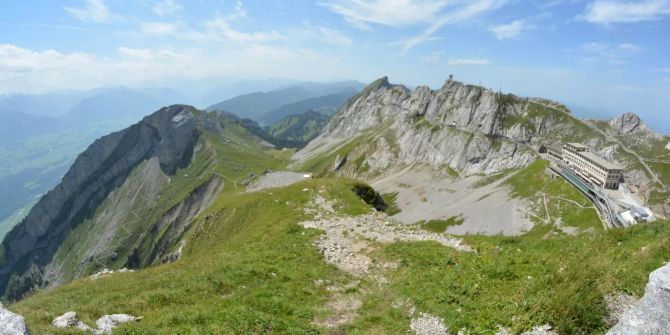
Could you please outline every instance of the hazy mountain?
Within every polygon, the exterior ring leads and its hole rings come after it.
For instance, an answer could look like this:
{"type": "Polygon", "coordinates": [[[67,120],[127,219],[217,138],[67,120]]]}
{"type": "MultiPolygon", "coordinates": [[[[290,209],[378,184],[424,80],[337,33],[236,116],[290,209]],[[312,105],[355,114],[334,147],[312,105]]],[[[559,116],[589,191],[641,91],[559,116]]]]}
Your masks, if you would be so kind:
{"type": "Polygon", "coordinates": [[[155,110],[163,106],[170,94],[177,96],[176,92],[169,89],[154,90],[157,95],[153,95],[149,92],[120,87],[122,88],[107,89],[86,98],[77,103],[65,117],[69,121],[78,125],[87,125],[93,122],[110,122],[110,121],[122,123],[127,122],[134,122],[143,118],[148,110],[155,110]]]}
{"type": "Polygon", "coordinates": [[[259,120],[262,116],[271,111],[285,105],[316,97],[344,92],[350,92],[356,89],[362,85],[358,82],[346,81],[348,82],[328,83],[314,83],[310,82],[302,83],[271,91],[249,93],[226,100],[208,107],[207,110],[212,111],[217,110],[230,112],[239,116],[259,120]]]}
{"type": "Polygon", "coordinates": [[[330,118],[330,116],[314,111],[308,111],[304,113],[288,115],[283,118],[268,128],[268,133],[273,137],[278,139],[296,142],[302,144],[301,146],[307,143],[318,135],[330,118]]]}
{"type": "Polygon", "coordinates": [[[8,111],[19,112],[34,115],[38,115],[54,117],[60,117],[70,112],[77,103],[90,94],[90,92],[80,91],[69,91],[65,92],[60,92],[41,94],[22,94],[0,95],[0,111],[8,111]]]}
{"type": "Polygon", "coordinates": [[[267,112],[259,118],[259,122],[266,125],[273,125],[286,116],[301,114],[311,110],[316,111],[325,115],[332,115],[351,97],[358,93],[358,90],[345,88],[342,92],[308,99],[285,105],[276,109],[267,112]]]}
{"type": "Polygon", "coordinates": [[[0,146],[18,143],[32,137],[51,133],[63,130],[67,127],[66,123],[56,118],[39,115],[33,115],[21,112],[11,111],[4,111],[0,110],[0,146]]]}

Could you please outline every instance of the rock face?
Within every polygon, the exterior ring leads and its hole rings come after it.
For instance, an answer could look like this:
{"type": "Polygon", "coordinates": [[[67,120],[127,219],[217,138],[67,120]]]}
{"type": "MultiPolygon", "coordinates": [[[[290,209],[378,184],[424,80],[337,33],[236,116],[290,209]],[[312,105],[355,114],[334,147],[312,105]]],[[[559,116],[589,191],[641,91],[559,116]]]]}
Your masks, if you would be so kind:
{"type": "Polygon", "coordinates": [[[650,274],[650,278],[645,290],[645,293],[639,304],[623,314],[620,318],[618,324],[611,329],[607,334],[612,335],[657,335],[670,334],[670,263],[656,270],[650,274]]]}
{"type": "MultiPolygon", "coordinates": [[[[425,86],[419,86],[413,92],[402,86],[390,84],[385,76],[373,83],[343,106],[326,125],[320,135],[294,157],[304,161],[357,136],[374,133],[363,141],[366,147],[365,160],[372,170],[387,172],[393,165],[420,162],[436,167],[448,166],[466,175],[495,173],[505,169],[522,167],[537,159],[532,149],[548,138],[560,138],[562,133],[572,133],[573,123],[579,122],[568,113],[536,101],[498,93],[478,86],[466,85],[449,79],[440,90],[432,90],[425,86]]],[[[350,156],[350,161],[355,161],[356,157],[350,156]]]]}
{"type": "Polygon", "coordinates": [[[633,113],[625,113],[610,121],[610,125],[618,134],[623,135],[633,133],[647,127],[642,123],[640,117],[633,113]]]}
{"type": "Polygon", "coordinates": [[[59,185],[42,197],[23,221],[8,234],[2,244],[0,263],[0,292],[6,299],[15,300],[34,287],[41,287],[49,285],[44,276],[44,270],[52,261],[54,255],[72,229],[84,220],[91,217],[97,207],[113,190],[121,185],[138,165],[152,158],[158,161],[159,168],[168,176],[190,162],[199,133],[199,126],[207,126],[205,117],[191,106],[175,105],[160,110],[130,127],[97,140],[78,157],[59,185]]]}
{"type": "Polygon", "coordinates": [[[5,309],[0,305],[0,335],[26,335],[30,334],[26,325],[25,326],[24,318],[5,309]]]}

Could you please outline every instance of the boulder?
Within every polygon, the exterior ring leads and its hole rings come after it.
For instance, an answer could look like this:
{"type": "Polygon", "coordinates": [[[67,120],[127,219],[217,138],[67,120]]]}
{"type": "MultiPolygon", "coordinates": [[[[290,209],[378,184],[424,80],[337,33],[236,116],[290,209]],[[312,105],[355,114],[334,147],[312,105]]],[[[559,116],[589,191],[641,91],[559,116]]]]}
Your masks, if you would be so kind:
{"type": "Polygon", "coordinates": [[[76,312],[70,311],[56,318],[52,322],[53,327],[65,329],[66,328],[76,328],[83,331],[92,332],[93,330],[92,328],[82,322],[78,320],[76,312]]]}
{"type": "Polygon", "coordinates": [[[110,315],[106,315],[100,318],[96,322],[98,329],[93,333],[97,335],[108,334],[112,334],[112,329],[116,328],[119,325],[125,323],[137,321],[141,320],[141,317],[137,317],[126,314],[114,314],[110,315]]]}
{"type": "Polygon", "coordinates": [[[659,335],[670,334],[670,263],[666,265],[652,272],[643,297],[639,303],[620,317],[619,321],[606,335],[659,335]]]}
{"type": "Polygon", "coordinates": [[[26,325],[22,316],[13,313],[5,309],[0,304],[0,335],[22,335],[29,334],[29,331],[26,325]]]}

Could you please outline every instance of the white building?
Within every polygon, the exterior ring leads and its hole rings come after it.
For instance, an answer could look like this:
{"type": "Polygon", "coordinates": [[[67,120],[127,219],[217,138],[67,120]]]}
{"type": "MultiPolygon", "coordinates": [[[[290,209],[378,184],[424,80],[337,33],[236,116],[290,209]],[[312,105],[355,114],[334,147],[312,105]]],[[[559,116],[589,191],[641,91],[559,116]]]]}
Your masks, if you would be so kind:
{"type": "Polygon", "coordinates": [[[578,143],[568,143],[563,146],[562,155],[563,161],[576,173],[589,182],[596,186],[611,189],[618,189],[620,183],[623,177],[623,167],[615,163],[610,162],[590,152],[586,146],[578,143]]]}

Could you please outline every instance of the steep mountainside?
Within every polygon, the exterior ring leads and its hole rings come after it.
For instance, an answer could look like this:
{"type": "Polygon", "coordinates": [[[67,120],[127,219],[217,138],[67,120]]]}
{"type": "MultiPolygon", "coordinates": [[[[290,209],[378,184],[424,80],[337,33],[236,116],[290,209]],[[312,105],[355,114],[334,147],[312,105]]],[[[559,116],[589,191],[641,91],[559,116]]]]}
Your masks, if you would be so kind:
{"type": "Polygon", "coordinates": [[[223,156],[232,146],[244,152],[259,150],[258,141],[244,129],[215,114],[207,114],[184,105],[176,105],[161,110],[125,130],[104,137],[93,144],[79,156],[58,186],[42,197],[24,220],[7,235],[3,243],[0,273],[0,288],[7,299],[16,299],[35,287],[54,286],[107,267],[119,268],[123,266],[139,267],[160,262],[177,243],[191,219],[211,202],[224,186],[222,178],[246,173],[247,169],[238,167],[241,162],[226,162],[223,156]],[[221,143],[229,143],[226,148],[220,149],[221,143]]]}
{"type": "Polygon", "coordinates": [[[642,148],[629,149],[622,143],[642,134],[645,143],[655,143],[649,151],[665,154],[667,142],[634,121],[635,117],[623,115],[624,121],[594,123],[575,118],[564,105],[544,99],[523,98],[449,80],[438,91],[421,86],[412,91],[402,86],[390,84],[387,78],[380,78],[353,98],[332,117],[318,137],[293,156],[297,161],[294,166],[321,176],[331,175],[363,178],[398,202],[399,211],[394,217],[408,224],[435,219],[448,225],[447,232],[457,234],[475,233],[516,235],[525,233],[534,226],[543,225],[551,232],[572,233],[602,228],[598,217],[586,198],[563,181],[544,173],[545,165],[537,160],[540,145],[561,142],[582,142],[605,158],[620,162],[625,166],[628,185],[661,216],[667,216],[666,189],[658,181],[667,166],[657,162],[646,163],[641,157],[642,148]],[[624,130],[635,132],[630,135],[618,135],[615,125],[622,125],[624,130]]]}
{"type": "Polygon", "coordinates": [[[330,117],[315,111],[308,111],[301,114],[288,115],[276,123],[272,126],[268,128],[268,133],[275,138],[279,139],[303,144],[307,144],[311,140],[317,136],[328,121],[330,117]]]}
{"type": "Polygon", "coordinates": [[[588,127],[564,111],[537,101],[494,92],[477,86],[466,85],[453,81],[447,81],[441,89],[433,91],[423,85],[412,92],[402,86],[388,84],[388,78],[382,78],[369,86],[357,96],[349,101],[328,123],[319,137],[295,157],[308,163],[310,159],[327,153],[345,142],[352,143],[363,134],[369,137],[348,154],[348,161],[355,161],[365,152],[359,166],[364,166],[366,171],[387,173],[412,163],[420,162],[436,167],[449,167],[465,175],[488,174],[526,166],[536,158],[532,149],[547,141],[562,139],[587,142],[595,146],[603,141],[602,137],[594,136],[588,127]]]}
{"type": "Polygon", "coordinates": [[[329,116],[333,114],[350,98],[358,93],[358,90],[350,88],[341,92],[308,99],[283,106],[277,109],[267,112],[258,121],[266,125],[273,125],[289,115],[298,115],[313,110],[325,115],[329,116]]]}

